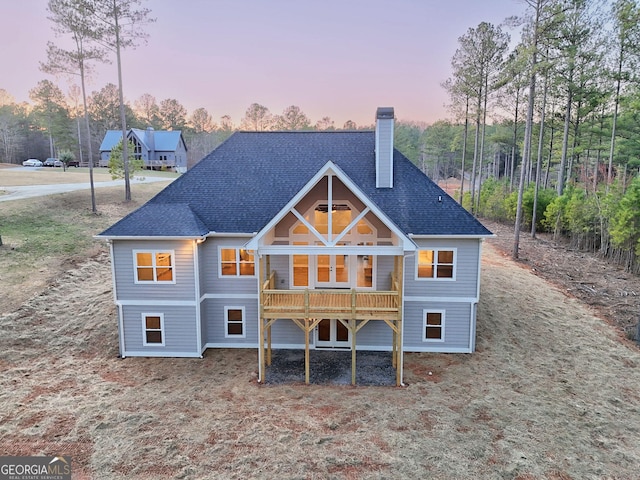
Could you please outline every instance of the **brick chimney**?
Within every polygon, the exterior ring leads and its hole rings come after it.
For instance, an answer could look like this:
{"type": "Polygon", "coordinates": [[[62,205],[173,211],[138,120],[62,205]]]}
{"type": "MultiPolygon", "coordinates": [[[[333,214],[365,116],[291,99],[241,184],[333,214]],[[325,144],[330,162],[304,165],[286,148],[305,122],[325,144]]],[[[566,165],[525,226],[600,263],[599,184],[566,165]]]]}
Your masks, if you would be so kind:
{"type": "Polygon", "coordinates": [[[394,109],[391,107],[378,107],[376,114],[375,149],[376,159],[376,188],[393,188],[393,156],[394,146],[393,142],[394,132],[394,109]]]}

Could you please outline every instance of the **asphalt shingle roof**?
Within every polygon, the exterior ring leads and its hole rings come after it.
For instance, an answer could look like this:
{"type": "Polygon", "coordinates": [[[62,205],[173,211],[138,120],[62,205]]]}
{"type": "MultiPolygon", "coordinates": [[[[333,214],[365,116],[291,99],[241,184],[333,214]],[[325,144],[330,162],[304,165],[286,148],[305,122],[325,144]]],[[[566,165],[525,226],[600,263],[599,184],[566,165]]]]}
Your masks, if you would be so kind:
{"type": "Polygon", "coordinates": [[[394,150],[394,188],[379,189],[375,188],[375,131],[359,131],[355,132],[237,132],[190,170],[172,183],[142,207],[104,231],[102,236],[199,236],[206,232],[247,233],[258,232],[281,210],[328,161],[335,163],[361,190],[375,204],[406,234],[455,236],[462,235],[492,235],[486,228],[398,151],[394,150]]]}

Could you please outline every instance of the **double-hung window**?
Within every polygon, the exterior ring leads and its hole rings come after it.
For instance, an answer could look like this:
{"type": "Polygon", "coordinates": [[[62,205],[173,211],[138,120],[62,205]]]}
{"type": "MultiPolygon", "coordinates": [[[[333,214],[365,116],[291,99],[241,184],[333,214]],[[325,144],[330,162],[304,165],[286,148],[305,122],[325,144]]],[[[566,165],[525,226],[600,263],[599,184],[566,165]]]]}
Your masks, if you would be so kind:
{"type": "Polygon", "coordinates": [[[169,250],[152,250],[150,251],[134,251],[135,283],[175,283],[174,266],[174,252],[169,250]]]}
{"type": "Polygon", "coordinates": [[[245,311],[244,307],[224,307],[225,321],[225,337],[230,338],[234,337],[241,338],[245,338],[245,311]]]}
{"type": "Polygon", "coordinates": [[[164,318],[163,314],[148,314],[142,313],[143,343],[144,346],[165,346],[164,323],[164,318]]]}
{"type": "Polygon", "coordinates": [[[241,248],[220,248],[220,276],[230,276],[234,277],[243,276],[255,276],[255,257],[253,251],[241,248]]]}
{"type": "Polygon", "coordinates": [[[455,279],[455,250],[451,249],[430,249],[428,250],[419,250],[417,256],[417,279],[455,279]]]}
{"type": "Polygon", "coordinates": [[[428,342],[444,342],[445,312],[441,310],[425,310],[423,313],[424,318],[423,331],[423,341],[428,342]]]}

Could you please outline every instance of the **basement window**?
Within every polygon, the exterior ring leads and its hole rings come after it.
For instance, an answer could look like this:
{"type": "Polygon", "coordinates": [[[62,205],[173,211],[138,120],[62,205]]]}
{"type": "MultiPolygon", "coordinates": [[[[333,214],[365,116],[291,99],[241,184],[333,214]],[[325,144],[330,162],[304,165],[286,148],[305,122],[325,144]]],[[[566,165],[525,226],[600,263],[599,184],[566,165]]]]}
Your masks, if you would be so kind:
{"type": "Polygon", "coordinates": [[[174,251],[134,251],[135,283],[175,283],[174,276],[174,266],[173,262],[174,256],[174,251]]]}
{"type": "Polygon", "coordinates": [[[146,314],[142,313],[143,339],[143,346],[164,346],[164,318],[163,314],[146,314]]]}
{"type": "Polygon", "coordinates": [[[423,340],[425,342],[444,342],[445,312],[443,311],[428,311],[426,309],[423,313],[424,317],[423,340]]]}
{"type": "Polygon", "coordinates": [[[419,250],[416,256],[417,260],[416,279],[446,279],[455,280],[455,250],[451,249],[434,249],[432,250],[419,250]]]}
{"type": "Polygon", "coordinates": [[[244,307],[224,307],[225,323],[226,324],[225,331],[225,338],[231,338],[235,337],[240,338],[245,338],[245,312],[244,307]]]}

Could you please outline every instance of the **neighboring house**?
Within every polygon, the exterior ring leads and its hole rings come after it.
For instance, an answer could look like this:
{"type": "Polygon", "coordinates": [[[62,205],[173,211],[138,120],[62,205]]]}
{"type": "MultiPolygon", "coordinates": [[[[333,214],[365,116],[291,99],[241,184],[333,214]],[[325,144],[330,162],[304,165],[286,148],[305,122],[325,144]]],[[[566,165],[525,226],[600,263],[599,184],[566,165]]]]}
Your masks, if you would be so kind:
{"type": "Polygon", "coordinates": [[[355,350],[391,351],[398,384],[402,383],[403,352],[436,352],[467,353],[475,351],[476,309],[479,300],[481,244],[493,234],[393,147],[394,112],[389,107],[377,111],[376,131],[298,132],[237,132],[150,201],[97,236],[110,242],[115,300],[118,310],[121,356],[200,357],[206,348],[258,348],[259,378],[263,382],[273,349],[305,349],[308,370],[309,349],[350,349],[355,362],[355,350]]]}
{"type": "MultiPolygon", "coordinates": [[[[156,131],[149,126],[146,130],[136,129],[129,129],[126,136],[134,146],[134,154],[136,158],[143,159],[144,169],[162,169],[169,168],[181,173],[187,172],[187,148],[181,131],[156,131]]],[[[122,130],[108,130],[100,146],[100,167],[108,167],[112,148],[120,142],[122,135],[122,130]]]]}

